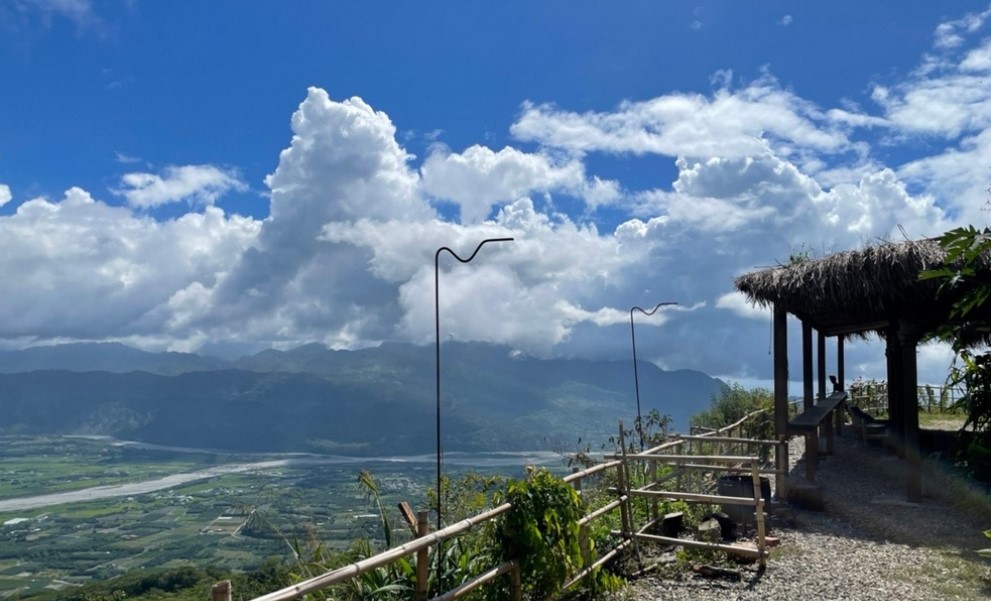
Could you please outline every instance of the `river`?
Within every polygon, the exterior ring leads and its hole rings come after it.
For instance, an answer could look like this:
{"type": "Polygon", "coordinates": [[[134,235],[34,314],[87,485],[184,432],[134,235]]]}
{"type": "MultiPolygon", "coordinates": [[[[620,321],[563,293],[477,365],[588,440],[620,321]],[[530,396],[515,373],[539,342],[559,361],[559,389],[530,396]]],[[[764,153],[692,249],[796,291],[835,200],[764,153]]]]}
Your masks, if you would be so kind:
{"type": "MultiPolygon", "coordinates": [[[[88,502],[105,499],[132,496],[169,489],[190,483],[235,473],[254,472],[283,467],[297,467],[309,465],[335,465],[387,463],[414,464],[435,464],[436,456],[432,454],[401,456],[367,457],[332,456],[292,453],[283,455],[265,455],[272,458],[262,461],[224,464],[196,471],[180,473],[146,481],[97,486],[74,491],[0,500],[0,513],[14,512],[70,503],[88,502]]],[[[446,453],[443,457],[443,465],[465,467],[519,467],[525,465],[561,465],[561,455],[548,451],[518,452],[465,453],[461,452],[446,453]]],[[[105,441],[110,445],[194,453],[212,452],[207,450],[176,447],[165,447],[132,441],[122,441],[105,437],[85,437],[105,441]]]]}

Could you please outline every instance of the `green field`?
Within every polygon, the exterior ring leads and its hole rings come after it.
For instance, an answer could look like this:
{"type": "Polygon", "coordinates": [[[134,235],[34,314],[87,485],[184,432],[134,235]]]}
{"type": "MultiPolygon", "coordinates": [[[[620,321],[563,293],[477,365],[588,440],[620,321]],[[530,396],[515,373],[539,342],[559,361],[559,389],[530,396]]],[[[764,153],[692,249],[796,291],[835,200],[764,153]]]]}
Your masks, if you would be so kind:
{"type": "MultiPolygon", "coordinates": [[[[322,542],[326,547],[343,548],[355,537],[377,537],[380,523],[372,503],[355,484],[361,469],[374,473],[386,507],[393,508],[403,499],[417,509],[425,506],[425,492],[434,482],[435,468],[428,463],[400,463],[370,460],[359,463],[289,466],[219,476],[160,491],[103,500],[70,503],[0,514],[0,594],[69,587],[94,579],[108,578],[136,568],[165,567],[188,563],[234,570],[252,567],[268,556],[288,556],[293,543],[322,542]]],[[[0,437],[0,500],[48,494],[103,485],[137,482],[229,463],[272,459],[134,449],[112,445],[107,441],[76,438],[0,437]]],[[[519,468],[487,469],[515,475],[522,473],[522,458],[519,468]]]]}

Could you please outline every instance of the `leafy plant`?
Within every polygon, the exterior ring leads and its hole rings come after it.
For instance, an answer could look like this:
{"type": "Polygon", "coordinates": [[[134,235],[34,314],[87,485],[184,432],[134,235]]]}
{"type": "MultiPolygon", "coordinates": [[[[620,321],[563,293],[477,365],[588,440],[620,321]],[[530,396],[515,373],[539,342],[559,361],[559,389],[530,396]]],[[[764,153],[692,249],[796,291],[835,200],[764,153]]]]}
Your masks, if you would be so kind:
{"type": "MultiPolygon", "coordinates": [[[[987,559],[991,559],[991,548],[985,548],[977,551],[978,555],[987,559]]],[[[984,534],[987,538],[991,539],[991,530],[984,530],[984,534]]]]}
{"type": "Polygon", "coordinates": [[[964,428],[971,424],[979,432],[987,431],[991,423],[991,357],[988,353],[974,354],[969,348],[975,340],[981,340],[979,332],[988,326],[985,314],[981,312],[991,298],[991,270],[988,265],[991,252],[991,228],[978,229],[971,225],[950,230],[941,236],[939,243],[946,254],[942,264],[919,274],[920,280],[940,280],[938,294],[950,304],[950,321],[936,332],[939,338],[951,342],[961,365],[955,364],[948,378],[948,385],[965,384],[967,389],[963,399],[968,415],[964,428]]]}
{"type": "Polygon", "coordinates": [[[736,382],[724,389],[721,394],[712,396],[709,409],[703,411],[692,417],[692,425],[715,429],[729,425],[758,410],[767,410],[764,418],[754,420],[746,425],[746,435],[753,438],[766,439],[773,438],[773,394],[766,388],[759,388],[748,389],[736,382]]]}
{"type": "Polygon", "coordinates": [[[519,560],[526,597],[540,599],[558,592],[570,576],[582,568],[583,562],[579,536],[580,532],[579,521],[583,515],[582,499],[570,485],[543,469],[531,469],[527,479],[509,482],[505,495],[505,501],[511,502],[514,508],[499,520],[495,533],[498,544],[504,551],[505,557],[519,560]]]}
{"type": "Polygon", "coordinates": [[[966,393],[956,402],[956,406],[966,411],[967,417],[962,429],[972,426],[976,432],[987,432],[991,426],[991,353],[975,354],[968,349],[960,349],[948,376],[948,384],[954,386],[963,384],[966,393]]]}
{"type": "MultiPolygon", "coordinates": [[[[973,322],[973,312],[986,304],[991,295],[991,273],[987,270],[986,255],[991,246],[991,228],[984,227],[981,231],[970,225],[945,232],[940,238],[939,244],[946,254],[943,264],[920,274],[920,280],[941,280],[939,293],[952,301],[950,317],[960,321],[949,326],[942,332],[946,334],[959,334],[964,329],[968,328],[968,322],[973,322]]],[[[960,336],[952,336],[956,341],[960,342],[960,336]]]]}

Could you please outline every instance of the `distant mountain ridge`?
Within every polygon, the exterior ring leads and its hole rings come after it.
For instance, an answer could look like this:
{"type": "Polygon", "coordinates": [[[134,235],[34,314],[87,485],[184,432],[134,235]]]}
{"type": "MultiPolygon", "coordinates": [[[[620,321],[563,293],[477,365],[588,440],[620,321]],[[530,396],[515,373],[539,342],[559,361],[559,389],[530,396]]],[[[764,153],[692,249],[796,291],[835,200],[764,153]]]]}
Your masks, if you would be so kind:
{"type": "MultiPolygon", "coordinates": [[[[354,351],[334,351],[315,343],[287,351],[268,350],[232,361],[186,353],[149,353],[114,343],[64,345],[0,352],[0,434],[97,433],[166,445],[246,451],[307,451],[359,455],[430,452],[434,445],[435,391],[433,348],[396,342],[354,351]]],[[[631,362],[575,359],[538,359],[512,353],[510,348],[492,344],[450,342],[442,346],[442,411],[444,447],[448,450],[572,449],[579,440],[602,440],[615,432],[621,418],[629,425],[636,411],[631,362]]],[[[643,411],[653,408],[671,416],[676,430],[686,430],[689,416],[708,407],[710,398],[725,386],[721,381],[692,370],[665,371],[650,363],[638,363],[643,411]]]]}
{"type": "Polygon", "coordinates": [[[120,373],[143,371],[165,375],[171,375],[193,371],[203,371],[227,368],[231,365],[225,360],[189,353],[167,352],[153,353],[140,350],[115,342],[105,343],[77,343],[35,347],[12,351],[0,351],[0,373],[17,373],[40,370],[63,370],[79,372],[94,371],[106,371],[120,373]]]}

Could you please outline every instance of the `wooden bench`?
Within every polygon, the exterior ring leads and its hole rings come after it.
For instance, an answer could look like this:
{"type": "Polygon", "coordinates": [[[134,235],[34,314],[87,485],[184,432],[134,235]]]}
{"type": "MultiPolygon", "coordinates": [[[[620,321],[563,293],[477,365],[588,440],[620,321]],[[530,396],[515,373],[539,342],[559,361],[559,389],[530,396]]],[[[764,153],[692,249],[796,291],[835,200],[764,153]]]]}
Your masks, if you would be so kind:
{"type": "Polygon", "coordinates": [[[826,454],[832,454],[834,450],[834,421],[837,434],[841,432],[843,417],[843,408],[848,397],[846,391],[837,391],[820,400],[815,405],[788,422],[788,436],[804,435],[806,439],[806,478],[810,481],[815,481],[815,470],[819,456],[819,434],[822,429],[826,440],[826,454]]]}
{"type": "Polygon", "coordinates": [[[861,443],[866,444],[870,440],[886,440],[888,435],[888,429],[891,423],[890,420],[882,420],[875,418],[855,406],[849,405],[846,410],[850,414],[853,429],[861,443]]]}

